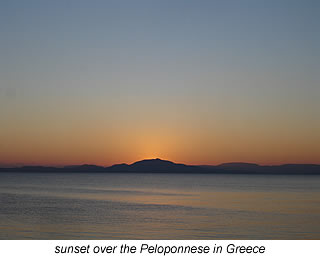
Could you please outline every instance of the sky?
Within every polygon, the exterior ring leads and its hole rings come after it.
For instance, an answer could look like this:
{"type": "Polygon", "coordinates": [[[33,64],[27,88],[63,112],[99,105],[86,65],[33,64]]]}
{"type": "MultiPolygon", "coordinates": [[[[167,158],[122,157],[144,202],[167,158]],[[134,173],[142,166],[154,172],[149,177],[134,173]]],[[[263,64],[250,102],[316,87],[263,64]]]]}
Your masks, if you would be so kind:
{"type": "Polygon", "coordinates": [[[265,164],[300,163],[320,163],[320,2],[315,0],[288,1],[278,0],[262,1],[258,0],[184,1],[177,0],[117,1],[80,0],[32,1],[1,0],[0,8],[0,165],[38,164],[43,165],[72,165],[85,163],[107,165],[124,162],[129,163],[146,158],[161,158],[189,164],[214,164],[243,161],[265,164]]]}

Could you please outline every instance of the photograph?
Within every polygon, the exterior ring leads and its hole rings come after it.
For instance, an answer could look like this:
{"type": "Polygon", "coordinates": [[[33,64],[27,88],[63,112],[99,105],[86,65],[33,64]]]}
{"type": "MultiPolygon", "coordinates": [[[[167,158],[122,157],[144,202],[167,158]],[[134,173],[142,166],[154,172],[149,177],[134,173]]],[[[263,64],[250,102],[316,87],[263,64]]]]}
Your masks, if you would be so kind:
{"type": "MultiPolygon", "coordinates": [[[[31,0],[0,0],[0,240],[153,240],[157,241],[168,240],[320,240],[320,1],[311,0],[31,0]]],[[[64,253],[65,247],[55,244],[50,252],[64,253]]],[[[236,243],[229,249],[236,251],[236,243]]]]}

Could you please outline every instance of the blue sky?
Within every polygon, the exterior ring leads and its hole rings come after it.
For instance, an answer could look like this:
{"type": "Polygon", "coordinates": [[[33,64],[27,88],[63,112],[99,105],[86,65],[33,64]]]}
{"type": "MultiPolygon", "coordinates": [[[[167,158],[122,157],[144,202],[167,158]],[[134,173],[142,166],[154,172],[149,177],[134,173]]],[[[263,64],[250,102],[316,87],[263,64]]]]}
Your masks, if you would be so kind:
{"type": "Polygon", "coordinates": [[[75,162],[91,160],[99,162],[114,162],[121,157],[133,160],[138,156],[157,155],[182,161],[208,163],[229,160],[251,160],[261,162],[303,161],[314,162],[320,153],[318,144],[320,128],[319,117],[319,67],[320,25],[318,1],[0,1],[0,87],[0,116],[4,125],[1,138],[12,151],[4,150],[0,152],[5,161],[42,162],[66,161],[75,162]],[[84,154],[69,160],[63,155],[59,156],[59,149],[65,149],[43,141],[54,135],[56,142],[67,143],[71,134],[81,127],[82,121],[91,126],[95,125],[97,130],[84,126],[86,130],[71,142],[68,147],[87,139],[88,132],[101,138],[82,147],[96,157],[84,154]],[[250,153],[244,157],[243,148],[247,144],[250,151],[257,151],[256,142],[268,152],[250,153]],[[27,157],[23,151],[37,142],[35,156],[27,157]],[[165,148],[159,146],[158,141],[163,139],[180,141],[165,148]],[[45,158],[39,160],[40,153],[54,147],[55,153],[48,153],[45,158]],[[122,144],[111,142],[116,138],[127,141],[122,144]],[[17,139],[12,129],[22,129],[17,139]],[[139,147],[142,141],[147,134],[148,143],[139,147]],[[118,151],[114,157],[105,147],[118,151]],[[11,139],[18,140],[14,145],[9,144],[11,139]],[[180,140],[178,136],[182,132],[186,133],[180,140]],[[272,146],[280,152],[273,153],[272,146]],[[197,147],[193,153],[191,147],[197,147]]]}

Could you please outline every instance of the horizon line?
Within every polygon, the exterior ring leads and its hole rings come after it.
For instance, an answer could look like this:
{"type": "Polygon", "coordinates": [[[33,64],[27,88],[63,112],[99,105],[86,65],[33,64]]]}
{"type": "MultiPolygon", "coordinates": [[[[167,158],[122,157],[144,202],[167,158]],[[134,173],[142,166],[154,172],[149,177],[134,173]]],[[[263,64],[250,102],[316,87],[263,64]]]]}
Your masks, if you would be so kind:
{"type": "Polygon", "coordinates": [[[83,166],[85,165],[101,167],[106,168],[111,167],[115,165],[119,165],[124,164],[131,165],[137,162],[139,162],[149,160],[158,160],[171,162],[177,164],[182,164],[190,166],[203,166],[208,167],[213,166],[217,166],[225,164],[247,164],[261,166],[272,166],[293,165],[320,165],[320,161],[319,163],[297,163],[291,162],[293,163],[271,164],[261,164],[252,162],[242,161],[229,161],[221,163],[215,164],[190,164],[178,162],[175,162],[170,160],[158,158],[146,158],[139,160],[135,161],[132,163],[116,163],[109,165],[103,165],[91,163],[69,164],[60,165],[58,164],[36,164],[30,163],[32,164],[18,163],[0,163],[0,167],[3,168],[11,168],[34,167],[50,167],[61,168],[70,167],[83,166]]]}

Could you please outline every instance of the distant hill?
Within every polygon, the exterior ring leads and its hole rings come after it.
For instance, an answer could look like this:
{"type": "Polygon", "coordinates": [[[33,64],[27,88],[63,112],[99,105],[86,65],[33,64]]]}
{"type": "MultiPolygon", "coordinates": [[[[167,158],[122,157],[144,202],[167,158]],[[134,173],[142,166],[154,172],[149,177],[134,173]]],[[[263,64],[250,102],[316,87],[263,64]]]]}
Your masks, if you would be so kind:
{"type": "Polygon", "coordinates": [[[320,174],[320,165],[310,164],[290,164],[271,166],[261,166],[257,164],[249,163],[226,163],[216,166],[222,171],[230,173],[235,173],[258,174],[309,174],[307,175],[314,174],[320,174]]]}
{"type": "Polygon", "coordinates": [[[174,163],[170,161],[158,159],[149,159],[136,162],[130,165],[123,164],[109,167],[108,170],[120,171],[137,172],[149,172],[170,173],[176,173],[178,172],[183,173],[198,172],[203,170],[201,167],[197,166],[189,166],[184,164],[180,164],[174,163]]]}
{"type": "Polygon", "coordinates": [[[248,173],[258,172],[260,171],[262,166],[257,165],[259,164],[250,163],[236,162],[232,162],[230,163],[224,163],[216,166],[217,168],[223,170],[221,171],[234,172],[232,171],[248,173]]]}
{"type": "Polygon", "coordinates": [[[105,167],[85,164],[85,165],[59,167],[33,166],[27,166],[11,168],[0,168],[0,172],[57,172],[71,172],[75,173],[82,172],[117,173],[191,173],[222,174],[269,174],[310,175],[320,175],[320,165],[312,164],[289,164],[273,166],[261,166],[257,164],[237,162],[225,163],[216,166],[204,165],[194,166],[176,163],[170,161],[158,159],[149,159],[143,160],[130,164],[116,164],[109,167],[105,167]]]}

